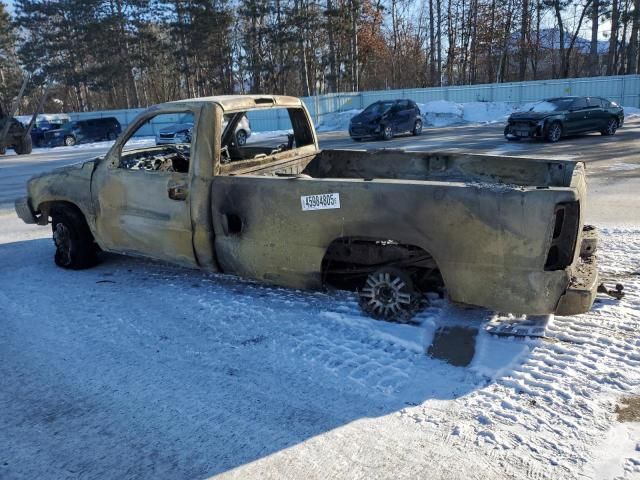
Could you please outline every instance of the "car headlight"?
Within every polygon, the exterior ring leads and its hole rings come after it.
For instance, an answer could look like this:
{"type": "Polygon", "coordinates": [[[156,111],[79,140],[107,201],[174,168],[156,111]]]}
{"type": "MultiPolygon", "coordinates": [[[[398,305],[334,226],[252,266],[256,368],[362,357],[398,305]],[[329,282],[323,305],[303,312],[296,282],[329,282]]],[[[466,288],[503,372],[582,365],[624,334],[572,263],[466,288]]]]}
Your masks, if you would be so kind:
{"type": "Polygon", "coordinates": [[[54,137],[60,137],[62,134],[60,132],[56,132],[55,134],[54,132],[54,137]]]}

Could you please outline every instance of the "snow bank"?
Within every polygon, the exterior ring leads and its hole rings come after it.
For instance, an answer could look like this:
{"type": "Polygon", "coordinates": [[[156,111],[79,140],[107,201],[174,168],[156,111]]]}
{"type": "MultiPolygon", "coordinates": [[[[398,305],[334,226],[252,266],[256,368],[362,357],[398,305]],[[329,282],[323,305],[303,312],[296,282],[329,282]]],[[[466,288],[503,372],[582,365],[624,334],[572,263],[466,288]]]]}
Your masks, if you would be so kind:
{"type": "Polygon", "coordinates": [[[347,130],[350,122],[351,118],[362,112],[362,109],[350,109],[352,110],[335,112],[324,115],[322,119],[316,128],[317,132],[347,130]]]}
{"type": "Polygon", "coordinates": [[[640,108],[630,107],[623,107],[625,114],[625,119],[627,119],[640,118],[640,108]]]}
{"type": "MultiPolygon", "coordinates": [[[[515,105],[504,102],[476,102],[460,103],[443,100],[438,100],[418,104],[424,119],[426,126],[439,127],[461,124],[485,124],[505,122],[512,113],[520,111],[527,111],[534,108],[538,111],[544,111],[550,104],[543,102],[531,102],[520,105],[515,105]]],[[[359,109],[353,109],[347,111],[330,113],[323,116],[316,128],[318,132],[347,130],[352,117],[363,111],[359,109]]],[[[640,118],[640,108],[624,107],[626,119],[640,118]]]]}

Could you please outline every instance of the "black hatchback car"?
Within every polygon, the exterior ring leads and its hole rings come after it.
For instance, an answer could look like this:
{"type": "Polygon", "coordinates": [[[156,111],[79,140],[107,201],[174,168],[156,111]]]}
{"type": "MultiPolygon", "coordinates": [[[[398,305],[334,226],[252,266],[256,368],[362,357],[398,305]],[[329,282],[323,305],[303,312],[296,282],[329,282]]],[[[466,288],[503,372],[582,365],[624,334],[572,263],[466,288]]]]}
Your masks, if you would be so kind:
{"type": "Polygon", "coordinates": [[[507,140],[536,137],[543,138],[550,142],[557,142],[562,136],[593,132],[599,132],[603,135],[612,135],[624,124],[624,110],[614,102],[598,97],[560,97],[545,100],[537,103],[527,111],[515,113],[510,116],[504,134],[507,140]]]}
{"type": "Polygon", "coordinates": [[[371,137],[387,140],[398,134],[407,133],[418,135],[422,134],[423,122],[420,110],[414,101],[405,99],[400,100],[378,101],[370,105],[363,111],[351,119],[349,127],[349,135],[356,141],[371,137]]]}
{"type": "Polygon", "coordinates": [[[49,130],[44,133],[43,146],[51,147],[63,145],[68,146],[72,146],[77,144],[107,140],[115,140],[122,131],[119,121],[114,117],[107,117],[103,118],[98,118],[74,121],[63,124],[60,128],[49,130]]]}

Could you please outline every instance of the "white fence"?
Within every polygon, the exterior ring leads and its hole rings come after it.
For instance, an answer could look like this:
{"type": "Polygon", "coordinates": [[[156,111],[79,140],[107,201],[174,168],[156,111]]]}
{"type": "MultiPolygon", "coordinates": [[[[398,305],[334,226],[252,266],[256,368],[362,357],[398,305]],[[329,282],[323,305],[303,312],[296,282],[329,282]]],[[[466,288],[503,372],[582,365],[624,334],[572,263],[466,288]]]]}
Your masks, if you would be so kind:
{"type": "MultiPolygon", "coordinates": [[[[410,98],[419,103],[435,100],[446,100],[460,103],[471,102],[504,102],[516,105],[548,98],[571,95],[586,96],[601,96],[617,102],[623,106],[640,108],[640,75],[562,79],[509,83],[423,88],[330,94],[302,98],[316,123],[320,125],[324,116],[330,113],[363,108],[374,101],[399,98],[410,98]]],[[[262,111],[252,119],[252,130],[256,132],[287,129],[290,125],[286,111],[262,111]]],[[[124,130],[143,109],[69,113],[71,120],[101,117],[117,117],[124,130]]],[[[140,131],[140,135],[153,135],[157,129],[173,121],[167,117],[164,123],[157,123],[144,131],[140,131]]]]}

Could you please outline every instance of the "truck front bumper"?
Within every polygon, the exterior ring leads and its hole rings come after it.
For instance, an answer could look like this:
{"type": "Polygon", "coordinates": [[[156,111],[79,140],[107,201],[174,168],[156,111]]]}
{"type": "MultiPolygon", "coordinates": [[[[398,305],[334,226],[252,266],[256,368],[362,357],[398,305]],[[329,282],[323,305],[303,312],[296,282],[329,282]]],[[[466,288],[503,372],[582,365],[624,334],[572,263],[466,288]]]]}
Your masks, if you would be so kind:
{"type": "Polygon", "coordinates": [[[565,293],[560,299],[555,313],[558,315],[571,315],[584,313],[590,310],[596,297],[599,277],[595,254],[597,242],[597,230],[592,228],[589,230],[584,230],[583,235],[579,260],[574,263],[571,268],[571,281],[565,293]]]}
{"type": "Polygon", "coordinates": [[[20,218],[27,224],[34,224],[38,223],[37,218],[31,206],[27,197],[23,197],[15,200],[15,209],[18,216],[20,218]]]}

